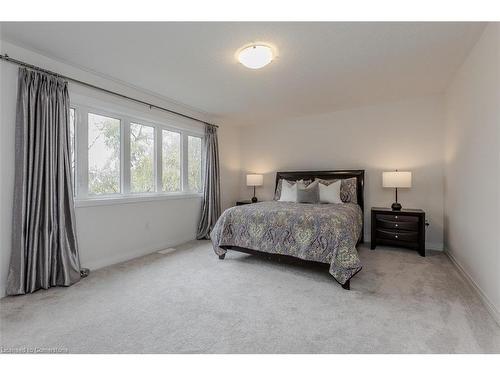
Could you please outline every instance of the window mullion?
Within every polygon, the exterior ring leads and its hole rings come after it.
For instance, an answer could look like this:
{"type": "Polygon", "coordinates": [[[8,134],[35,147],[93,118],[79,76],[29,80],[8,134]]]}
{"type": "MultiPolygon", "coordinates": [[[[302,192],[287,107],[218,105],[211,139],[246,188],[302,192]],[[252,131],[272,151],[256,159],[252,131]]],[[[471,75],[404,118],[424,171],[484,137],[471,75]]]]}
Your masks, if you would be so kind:
{"type": "Polygon", "coordinates": [[[182,190],[183,192],[187,192],[189,191],[188,180],[188,137],[186,133],[185,132],[181,132],[181,139],[182,137],[181,146],[181,170],[182,190]]]}
{"type": "Polygon", "coordinates": [[[85,108],[76,107],[75,120],[76,120],[75,129],[77,146],[76,144],[76,157],[77,179],[77,199],[84,199],[88,197],[88,165],[89,167],[88,158],[88,112],[85,108]]]}
{"type": "MultiPolygon", "coordinates": [[[[120,155],[117,161],[115,149],[114,158],[111,162],[115,177],[117,172],[116,165],[119,160],[120,165],[120,192],[116,195],[132,195],[132,186],[131,151],[133,144],[131,139],[132,123],[141,124],[147,128],[148,159],[153,154],[154,192],[159,193],[174,193],[173,189],[169,188],[169,191],[164,191],[163,181],[164,167],[168,168],[166,176],[169,180],[169,186],[179,181],[179,191],[186,193],[192,192],[189,185],[189,148],[190,142],[189,138],[190,132],[145,121],[144,124],[139,120],[126,114],[121,115],[103,110],[93,109],[84,105],[75,104],[75,134],[75,148],[76,200],[84,200],[96,197],[104,198],[111,197],[116,190],[116,178],[112,190],[99,186],[95,192],[90,193],[90,176],[89,172],[90,162],[97,163],[94,167],[100,172],[100,166],[105,160],[100,164],[96,158],[102,153],[103,134],[116,136],[118,121],[120,121],[120,144],[119,149],[120,155]],[[179,148],[180,156],[180,170],[174,174],[172,162],[174,156],[172,147],[179,148]],[[164,141],[168,147],[168,159],[170,164],[164,165],[164,157],[163,153],[164,141]],[[97,146],[89,150],[89,136],[96,137],[101,143],[91,142],[97,146]],[[104,120],[112,122],[107,127],[107,133],[96,126],[103,126],[100,121],[104,120]],[[164,131],[178,134],[178,136],[168,133],[163,134],[164,131]],[[151,144],[151,135],[155,136],[151,144]],[[179,173],[180,181],[175,177],[179,173]],[[154,144],[154,150],[150,149],[154,144]],[[99,116],[105,118],[100,120],[99,116]]],[[[110,158],[111,146],[107,146],[103,158],[110,158]]],[[[153,193],[149,184],[146,191],[153,193]]],[[[113,138],[113,144],[116,145],[116,138],[113,138]]]]}
{"type": "Polygon", "coordinates": [[[130,194],[131,189],[130,182],[131,167],[130,162],[131,158],[130,157],[130,121],[124,117],[121,122],[122,122],[122,126],[121,151],[121,162],[122,190],[123,194],[130,194]]]}
{"type": "Polygon", "coordinates": [[[162,144],[162,128],[156,125],[155,130],[155,170],[156,188],[156,192],[163,192],[163,186],[162,181],[163,177],[162,174],[163,170],[162,167],[163,163],[162,144]]]}

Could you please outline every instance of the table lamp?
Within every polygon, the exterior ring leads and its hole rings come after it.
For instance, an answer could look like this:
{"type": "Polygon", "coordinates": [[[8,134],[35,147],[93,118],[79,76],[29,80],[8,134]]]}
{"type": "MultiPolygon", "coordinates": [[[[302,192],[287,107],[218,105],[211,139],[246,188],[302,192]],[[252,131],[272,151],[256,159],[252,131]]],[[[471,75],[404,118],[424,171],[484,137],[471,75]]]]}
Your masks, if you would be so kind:
{"type": "Polygon", "coordinates": [[[412,173],[407,171],[403,172],[398,170],[390,172],[383,172],[382,178],[383,180],[383,187],[388,188],[395,188],[395,202],[391,205],[392,210],[397,211],[401,211],[402,207],[400,203],[398,203],[398,188],[411,188],[412,182],[412,173]]]}
{"type": "Polygon", "coordinates": [[[254,204],[255,203],[257,202],[257,198],[255,192],[255,187],[258,186],[262,186],[263,184],[263,175],[259,174],[247,174],[246,176],[246,180],[247,186],[253,187],[254,189],[253,196],[251,200],[254,204]]]}

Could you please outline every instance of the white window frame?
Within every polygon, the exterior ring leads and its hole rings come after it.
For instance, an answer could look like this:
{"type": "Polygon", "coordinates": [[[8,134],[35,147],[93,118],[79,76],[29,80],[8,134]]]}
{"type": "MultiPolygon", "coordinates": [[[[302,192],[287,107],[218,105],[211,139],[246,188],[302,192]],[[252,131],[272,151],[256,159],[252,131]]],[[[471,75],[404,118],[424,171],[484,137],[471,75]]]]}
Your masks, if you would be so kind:
{"type": "MultiPolygon", "coordinates": [[[[79,147],[80,152],[86,160],[86,169],[81,172],[82,176],[81,183],[85,183],[85,187],[82,186],[82,191],[86,194],[81,196],[84,199],[92,199],[115,198],[122,195],[126,195],[128,192],[125,188],[124,180],[125,176],[124,165],[127,146],[126,145],[126,139],[127,133],[124,128],[124,119],[111,112],[103,110],[95,110],[87,108],[84,112],[82,109],[82,121],[84,121],[85,133],[85,139],[83,136],[79,135],[80,142],[79,147]],[[88,189],[88,117],[89,113],[96,115],[107,117],[120,121],[120,192],[118,193],[90,195],[88,189]]],[[[131,159],[128,155],[128,162],[131,159]]],[[[77,162],[77,171],[79,168],[77,162]]],[[[78,195],[76,199],[80,198],[78,195]]],[[[77,127],[79,125],[77,121],[77,127]]]]}
{"type": "Polygon", "coordinates": [[[127,144],[128,150],[126,154],[128,157],[126,168],[128,174],[127,178],[129,178],[124,181],[124,185],[127,185],[128,189],[128,194],[133,195],[138,195],[153,194],[157,192],[162,192],[158,188],[158,174],[162,172],[157,170],[158,163],[160,166],[162,161],[158,162],[158,156],[161,155],[161,150],[158,150],[158,144],[157,140],[158,134],[158,127],[153,124],[146,123],[145,121],[140,122],[136,121],[129,121],[126,127],[128,132],[127,139],[123,141],[127,144]],[[131,175],[130,152],[131,143],[130,134],[130,125],[132,124],[141,125],[153,128],[154,141],[153,160],[153,186],[155,190],[152,192],[133,192],[131,189],[131,175]]]}
{"type": "Polygon", "coordinates": [[[184,165],[184,159],[185,161],[184,152],[184,138],[187,137],[188,132],[185,132],[186,136],[179,130],[174,130],[173,128],[159,127],[158,132],[159,137],[157,144],[158,144],[159,154],[157,159],[158,169],[160,175],[158,179],[157,191],[166,194],[177,194],[181,192],[188,193],[188,190],[184,188],[184,176],[186,175],[186,171],[184,165]],[[173,132],[180,134],[180,192],[167,192],[163,190],[163,166],[162,164],[163,160],[163,130],[173,132]]]}
{"type": "Polygon", "coordinates": [[[72,154],[73,152],[74,164],[71,169],[71,177],[73,184],[72,189],[73,197],[75,200],[77,193],[77,186],[78,182],[77,175],[77,142],[76,125],[77,121],[76,117],[77,115],[77,111],[75,107],[74,106],[70,106],[70,111],[73,110],[74,112],[73,144],[73,150],[71,150],[72,154]]]}
{"type": "MultiPolygon", "coordinates": [[[[70,107],[75,109],[75,155],[76,167],[75,206],[80,207],[129,203],[170,199],[177,199],[201,197],[203,193],[188,190],[187,172],[188,162],[188,136],[201,137],[203,148],[204,136],[203,130],[194,130],[183,126],[182,122],[171,119],[167,121],[147,118],[129,113],[121,108],[115,110],[112,105],[103,106],[77,102],[72,102],[70,107]],[[88,113],[109,117],[120,120],[120,193],[95,195],[89,195],[88,190],[88,113]],[[142,193],[138,192],[131,192],[130,137],[130,123],[133,123],[153,127],[155,136],[154,147],[154,164],[155,192],[142,193]],[[170,131],[179,133],[181,142],[180,148],[181,166],[181,192],[163,192],[162,173],[162,130],[170,131]]],[[[204,178],[204,158],[202,154],[202,185],[204,178]]]]}
{"type": "Polygon", "coordinates": [[[202,188],[203,190],[204,174],[204,167],[205,159],[203,151],[204,145],[204,137],[205,136],[188,132],[187,132],[185,137],[185,148],[186,152],[184,156],[185,164],[182,169],[186,171],[185,184],[187,192],[188,191],[201,194],[201,192],[190,190],[189,191],[188,175],[187,170],[188,172],[188,137],[190,136],[198,138],[202,139],[201,140],[201,149],[202,153],[201,168],[201,177],[200,175],[202,188]]]}

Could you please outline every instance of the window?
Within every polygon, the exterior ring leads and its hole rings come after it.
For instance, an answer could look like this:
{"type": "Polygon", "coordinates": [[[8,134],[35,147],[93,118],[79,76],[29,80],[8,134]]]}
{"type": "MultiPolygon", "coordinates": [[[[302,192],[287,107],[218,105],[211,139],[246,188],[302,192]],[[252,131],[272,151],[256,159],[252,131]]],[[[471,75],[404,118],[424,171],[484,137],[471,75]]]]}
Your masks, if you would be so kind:
{"type": "Polygon", "coordinates": [[[121,125],[120,120],[113,118],[90,113],[88,115],[88,195],[115,194],[121,192],[121,186],[120,182],[121,176],[120,170],[121,130],[121,125]]]}
{"type": "Polygon", "coordinates": [[[166,192],[177,192],[181,190],[181,133],[166,130],[162,130],[162,190],[166,192]]]}
{"type": "Polygon", "coordinates": [[[132,192],[151,192],[155,191],[154,154],[154,148],[155,140],[153,127],[132,123],[130,126],[130,184],[132,192]]]}
{"type": "Polygon", "coordinates": [[[75,146],[75,109],[70,107],[69,130],[69,138],[70,146],[69,144],[70,152],[70,170],[73,189],[73,196],[76,192],[76,187],[75,182],[76,184],[75,151],[76,153],[75,146]]]}
{"type": "Polygon", "coordinates": [[[202,172],[203,159],[202,152],[203,137],[201,130],[185,130],[172,124],[165,124],[138,118],[116,112],[111,112],[72,103],[69,115],[70,160],[73,185],[76,202],[82,205],[109,204],[117,199],[126,198],[131,200],[150,199],[159,199],[170,194],[178,196],[181,192],[187,195],[199,194],[203,189],[202,172]]]}
{"type": "Polygon", "coordinates": [[[193,136],[188,136],[188,187],[190,191],[194,191],[199,192],[202,190],[202,158],[201,154],[202,144],[202,138],[193,136]]]}

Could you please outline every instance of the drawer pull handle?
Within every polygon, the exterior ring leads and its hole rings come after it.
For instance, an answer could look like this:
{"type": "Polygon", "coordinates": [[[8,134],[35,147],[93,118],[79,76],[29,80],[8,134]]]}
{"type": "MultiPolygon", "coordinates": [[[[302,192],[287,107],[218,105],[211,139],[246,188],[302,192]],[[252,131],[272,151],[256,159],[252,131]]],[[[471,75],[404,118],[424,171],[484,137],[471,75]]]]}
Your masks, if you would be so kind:
{"type": "Polygon", "coordinates": [[[395,219],[398,219],[398,216],[395,216],[395,219]]]}
{"type": "Polygon", "coordinates": [[[398,227],[398,224],[395,224],[395,227],[398,227]]]}
{"type": "Polygon", "coordinates": [[[395,235],[396,240],[398,237],[398,235],[395,235]]]}

